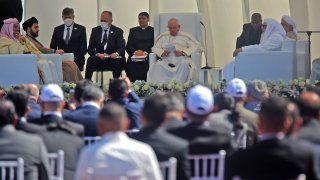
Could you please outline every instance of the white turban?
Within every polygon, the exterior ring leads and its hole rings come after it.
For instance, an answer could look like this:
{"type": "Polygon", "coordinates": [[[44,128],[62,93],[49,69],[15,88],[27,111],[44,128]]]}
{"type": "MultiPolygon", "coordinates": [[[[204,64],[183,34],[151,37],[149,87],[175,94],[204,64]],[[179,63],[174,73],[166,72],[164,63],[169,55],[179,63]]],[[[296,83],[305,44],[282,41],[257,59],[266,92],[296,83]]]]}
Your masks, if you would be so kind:
{"type": "Polygon", "coordinates": [[[297,33],[297,25],[296,21],[291,18],[291,17],[287,15],[283,15],[282,18],[283,20],[287,22],[287,23],[293,27],[293,31],[296,35],[297,33]]]}
{"type": "Polygon", "coordinates": [[[269,18],[270,19],[265,19],[264,22],[267,26],[262,39],[261,42],[262,43],[268,40],[272,34],[277,33],[281,35],[283,37],[287,36],[286,35],[286,33],[284,29],[280,23],[273,19],[269,18]]]}

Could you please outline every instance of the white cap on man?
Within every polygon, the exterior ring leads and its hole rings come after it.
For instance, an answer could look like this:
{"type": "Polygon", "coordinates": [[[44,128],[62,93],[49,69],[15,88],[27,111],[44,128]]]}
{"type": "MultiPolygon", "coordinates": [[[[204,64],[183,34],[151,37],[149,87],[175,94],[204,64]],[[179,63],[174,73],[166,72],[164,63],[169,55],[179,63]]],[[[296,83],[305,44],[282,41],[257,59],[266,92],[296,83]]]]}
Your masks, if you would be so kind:
{"type": "Polygon", "coordinates": [[[284,15],[283,14],[282,19],[288,23],[288,24],[292,26],[293,30],[293,32],[297,33],[297,24],[295,20],[289,16],[288,15],[284,15]]]}
{"type": "Polygon", "coordinates": [[[190,89],[187,95],[187,107],[188,111],[196,115],[207,115],[211,113],[213,109],[213,104],[214,100],[213,99],[213,95],[210,89],[206,87],[201,85],[198,85],[190,89]]]}
{"type": "Polygon", "coordinates": [[[246,85],[243,80],[236,78],[233,79],[229,82],[227,87],[226,92],[234,97],[246,97],[247,89],[246,85]]]}
{"type": "Polygon", "coordinates": [[[46,102],[59,102],[64,100],[64,97],[62,89],[56,84],[50,84],[43,86],[41,92],[41,101],[46,102]]]}

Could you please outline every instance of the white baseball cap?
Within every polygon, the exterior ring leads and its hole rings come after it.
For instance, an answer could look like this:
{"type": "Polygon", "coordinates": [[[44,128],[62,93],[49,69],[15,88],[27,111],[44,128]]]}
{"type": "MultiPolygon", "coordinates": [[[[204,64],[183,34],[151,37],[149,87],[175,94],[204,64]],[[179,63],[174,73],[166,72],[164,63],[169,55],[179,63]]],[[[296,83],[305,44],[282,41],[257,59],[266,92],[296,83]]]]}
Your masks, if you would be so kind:
{"type": "Polygon", "coordinates": [[[235,79],[232,79],[229,83],[227,87],[226,92],[234,97],[246,97],[247,89],[247,88],[243,80],[237,78],[233,78],[235,79]]]}
{"type": "Polygon", "coordinates": [[[210,89],[206,87],[201,85],[198,85],[190,89],[187,95],[187,109],[192,113],[196,115],[206,115],[212,112],[213,108],[213,104],[214,100],[213,99],[213,95],[210,89]]]}
{"type": "Polygon", "coordinates": [[[62,89],[56,84],[50,84],[43,86],[43,87],[41,91],[41,100],[45,102],[56,102],[63,101],[64,99],[64,97],[62,89]]]}

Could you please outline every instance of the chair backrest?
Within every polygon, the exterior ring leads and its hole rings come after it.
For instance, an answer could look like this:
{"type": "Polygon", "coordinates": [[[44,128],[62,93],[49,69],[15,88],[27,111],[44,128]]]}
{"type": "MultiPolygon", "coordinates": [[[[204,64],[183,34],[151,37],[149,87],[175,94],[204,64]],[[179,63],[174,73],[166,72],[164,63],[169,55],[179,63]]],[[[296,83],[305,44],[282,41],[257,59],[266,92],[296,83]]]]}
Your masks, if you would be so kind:
{"type": "Polygon", "coordinates": [[[173,157],[172,157],[167,161],[159,162],[160,169],[163,176],[164,180],[176,180],[177,168],[177,159],[173,157]]]}
{"type": "Polygon", "coordinates": [[[198,41],[203,45],[204,40],[203,37],[202,28],[203,28],[200,22],[202,21],[202,17],[201,13],[162,13],[158,14],[155,14],[154,21],[154,37],[156,38],[162,33],[168,31],[167,24],[169,19],[174,18],[178,19],[181,26],[180,30],[186,32],[187,32],[195,36],[198,41]]]}
{"type": "Polygon", "coordinates": [[[99,136],[86,136],[85,138],[84,136],[85,145],[91,145],[98,141],[100,141],[101,137],[99,136]]]}
{"type": "Polygon", "coordinates": [[[188,158],[193,166],[192,168],[193,168],[194,175],[192,175],[190,179],[193,180],[223,180],[224,178],[224,168],[226,152],[224,150],[220,150],[218,154],[198,155],[189,155],[188,158]]]}
{"type": "Polygon", "coordinates": [[[295,52],[296,50],[296,41],[291,39],[285,39],[282,43],[281,51],[295,52]]]}
{"type": "Polygon", "coordinates": [[[12,179],[23,180],[24,178],[24,162],[23,158],[18,158],[16,161],[12,160],[1,160],[0,162],[1,176],[1,180],[12,179]],[[16,176],[15,174],[16,171],[16,176]]]}
{"type": "Polygon", "coordinates": [[[64,172],[64,151],[62,150],[58,150],[57,153],[49,153],[48,156],[50,168],[50,172],[51,180],[63,180],[64,172]]]}

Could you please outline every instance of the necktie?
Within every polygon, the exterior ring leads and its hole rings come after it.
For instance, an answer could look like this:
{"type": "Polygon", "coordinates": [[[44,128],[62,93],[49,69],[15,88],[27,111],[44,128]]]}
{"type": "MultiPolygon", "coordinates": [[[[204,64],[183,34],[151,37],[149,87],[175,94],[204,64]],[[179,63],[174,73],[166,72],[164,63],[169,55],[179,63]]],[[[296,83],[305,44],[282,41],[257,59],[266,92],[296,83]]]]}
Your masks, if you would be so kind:
{"type": "Polygon", "coordinates": [[[106,44],[108,39],[107,32],[109,30],[104,30],[103,42],[102,43],[105,47],[105,43],[106,44]]]}
{"type": "Polygon", "coordinates": [[[70,37],[70,29],[68,26],[67,31],[66,38],[65,39],[65,43],[68,45],[70,37]]]}

